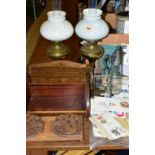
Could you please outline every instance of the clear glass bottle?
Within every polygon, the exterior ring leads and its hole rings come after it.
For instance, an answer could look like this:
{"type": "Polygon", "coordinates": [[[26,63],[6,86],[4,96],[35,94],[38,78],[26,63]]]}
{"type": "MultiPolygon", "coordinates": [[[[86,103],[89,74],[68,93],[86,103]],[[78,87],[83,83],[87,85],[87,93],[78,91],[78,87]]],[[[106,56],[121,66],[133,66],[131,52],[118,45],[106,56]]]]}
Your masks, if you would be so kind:
{"type": "Polygon", "coordinates": [[[121,92],[122,78],[122,68],[123,52],[121,46],[118,46],[110,58],[111,63],[110,76],[109,74],[108,84],[107,89],[108,87],[108,92],[110,95],[110,96],[118,94],[121,92]]]}

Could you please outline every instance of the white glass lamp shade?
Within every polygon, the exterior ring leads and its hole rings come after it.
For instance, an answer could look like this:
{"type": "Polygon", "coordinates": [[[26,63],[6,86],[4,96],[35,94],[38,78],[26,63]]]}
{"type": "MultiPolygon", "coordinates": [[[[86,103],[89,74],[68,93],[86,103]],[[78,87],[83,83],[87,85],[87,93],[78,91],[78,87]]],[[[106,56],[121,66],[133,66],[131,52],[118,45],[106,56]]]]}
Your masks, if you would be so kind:
{"type": "Polygon", "coordinates": [[[57,42],[65,40],[69,38],[73,35],[74,30],[73,27],[70,22],[65,19],[66,13],[64,11],[60,11],[56,10],[57,11],[51,11],[47,13],[48,17],[48,20],[47,20],[41,25],[40,32],[43,37],[48,40],[57,42]]]}
{"type": "Polygon", "coordinates": [[[75,31],[78,36],[83,39],[89,41],[96,41],[101,39],[108,35],[109,29],[109,28],[106,22],[103,20],[101,18],[102,11],[100,9],[90,8],[88,9],[84,9],[83,12],[84,17],[83,18],[81,21],[79,21],[75,28],[75,31]]]}

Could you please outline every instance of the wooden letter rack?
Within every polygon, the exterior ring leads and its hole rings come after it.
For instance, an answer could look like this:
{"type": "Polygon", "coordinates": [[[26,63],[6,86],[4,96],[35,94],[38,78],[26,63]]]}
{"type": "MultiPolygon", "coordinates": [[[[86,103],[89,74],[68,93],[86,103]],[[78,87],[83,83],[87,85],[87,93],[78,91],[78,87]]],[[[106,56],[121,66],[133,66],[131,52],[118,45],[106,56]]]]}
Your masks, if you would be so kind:
{"type": "MultiPolygon", "coordinates": [[[[90,99],[90,92],[89,85],[90,81],[89,79],[90,73],[90,69],[88,65],[69,61],[65,60],[56,60],[58,61],[53,61],[49,63],[33,64],[30,67],[29,73],[30,77],[29,87],[29,91],[28,114],[36,114],[42,116],[42,120],[44,120],[45,124],[44,130],[47,130],[42,133],[36,137],[27,138],[27,140],[32,141],[39,141],[41,140],[52,141],[76,140],[82,140],[83,134],[83,115],[89,115],[90,99]],[[71,134],[66,136],[57,135],[53,135],[51,127],[49,122],[54,120],[59,121],[60,119],[60,123],[55,122],[58,127],[61,122],[61,118],[66,120],[71,116],[71,120],[76,118],[78,115],[80,124],[78,128],[80,127],[80,132],[76,135],[71,134]],[[63,116],[64,112],[67,115],[64,119],[63,116]]],[[[70,132],[74,130],[67,128],[70,132]]],[[[57,129],[60,130],[61,133],[61,129],[57,129]]]]}

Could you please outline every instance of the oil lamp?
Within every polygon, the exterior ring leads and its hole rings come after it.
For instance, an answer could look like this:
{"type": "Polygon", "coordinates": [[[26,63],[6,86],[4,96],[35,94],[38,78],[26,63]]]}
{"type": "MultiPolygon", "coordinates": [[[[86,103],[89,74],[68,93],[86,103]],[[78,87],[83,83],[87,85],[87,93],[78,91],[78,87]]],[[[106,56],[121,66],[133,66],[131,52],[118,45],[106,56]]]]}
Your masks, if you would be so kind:
{"type": "Polygon", "coordinates": [[[70,49],[65,45],[60,42],[69,38],[73,35],[74,30],[73,27],[70,22],[66,20],[65,15],[66,17],[66,12],[60,10],[61,6],[61,0],[52,0],[52,11],[50,11],[47,13],[48,19],[41,25],[40,30],[41,35],[46,39],[52,41],[53,43],[47,50],[47,55],[52,58],[57,59],[64,58],[70,51],[70,49]]]}
{"type": "Polygon", "coordinates": [[[78,36],[88,42],[82,46],[81,49],[81,53],[84,57],[88,58],[90,62],[94,62],[96,59],[100,58],[103,54],[103,50],[98,44],[97,46],[97,41],[103,38],[108,35],[109,30],[108,26],[105,21],[101,19],[102,11],[102,10],[96,8],[97,2],[96,0],[89,0],[89,8],[83,10],[83,19],[79,21],[75,28],[75,31],[78,36]]]}
{"type": "Polygon", "coordinates": [[[75,31],[78,36],[79,37],[85,40],[87,43],[82,46],[81,49],[81,55],[89,60],[91,69],[92,69],[90,75],[91,73],[91,80],[90,78],[91,88],[91,98],[93,99],[95,95],[95,86],[94,69],[94,65],[95,61],[101,57],[102,57],[103,53],[103,49],[97,43],[97,41],[107,36],[109,31],[109,28],[105,21],[101,19],[102,11],[103,10],[97,9],[97,0],[89,0],[88,7],[89,8],[84,9],[83,12],[83,19],[79,21],[75,28],[75,31]]]}

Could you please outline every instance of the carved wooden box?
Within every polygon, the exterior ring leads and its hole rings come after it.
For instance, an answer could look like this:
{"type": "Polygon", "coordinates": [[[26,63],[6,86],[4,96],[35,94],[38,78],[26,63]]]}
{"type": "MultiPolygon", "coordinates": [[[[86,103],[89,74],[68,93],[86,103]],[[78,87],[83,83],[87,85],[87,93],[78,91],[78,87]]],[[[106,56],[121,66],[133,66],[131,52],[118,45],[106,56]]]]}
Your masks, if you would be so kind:
{"type": "Polygon", "coordinates": [[[83,117],[89,114],[89,103],[90,97],[89,82],[90,68],[86,64],[82,64],[63,60],[53,61],[49,63],[35,64],[31,64],[29,72],[30,80],[28,84],[29,88],[29,92],[28,109],[27,113],[31,119],[27,119],[27,142],[40,141],[58,141],[79,140],[83,140],[83,117]],[[36,133],[38,129],[40,131],[37,133],[36,133]],[[34,121],[34,123],[31,122],[34,121]]]}

